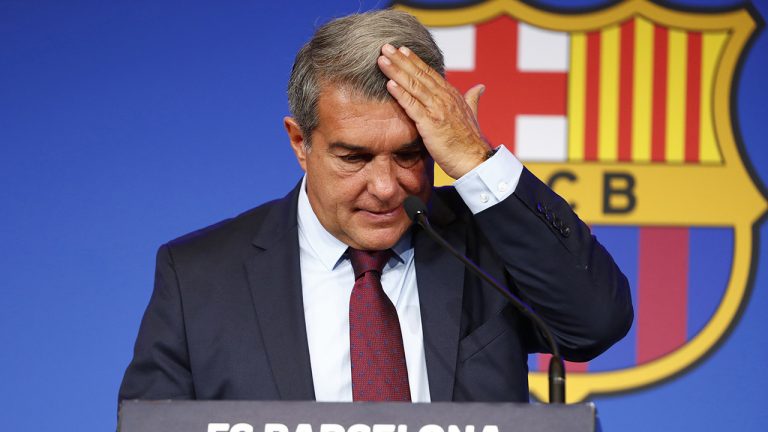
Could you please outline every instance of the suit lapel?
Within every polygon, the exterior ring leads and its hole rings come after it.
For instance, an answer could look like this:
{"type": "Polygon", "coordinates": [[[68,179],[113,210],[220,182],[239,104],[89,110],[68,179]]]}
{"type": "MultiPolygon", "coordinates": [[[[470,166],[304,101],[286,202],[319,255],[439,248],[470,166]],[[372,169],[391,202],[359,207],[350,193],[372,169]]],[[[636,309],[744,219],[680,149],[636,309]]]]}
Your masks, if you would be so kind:
{"type": "MultiPolygon", "coordinates": [[[[461,262],[444,250],[421,229],[417,229],[414,236],[414,242],[417,280],[431,401],[448,401],[452,400],[458,349],[462,308],[462,297],[464,282],[464,268],[461,262]]],[[[436,231],[461,253],[465,253],[465,227],[457,221],[452,211],[434,194],[430,204],[430,219],[436,231]]]]}
{"type": "Polygon", "coordinates": [[[284,199],[276,203],[263,222],[261,230],[253,240],[255,254],[246,263],[246,270],[265,348],[280,397],[284,400],[306,400],[315,398],[313,386],[304,315],[301,283],[296,208],[298,193],[298,186],[284,199]]]}
{"type": "MultiPolygon", "coordinates": [[[[298,192],[298,186],[288,196],[277,202],[262,223],[262,229],[253,239],[254,255],[245,262],[248,279],[264,345],[280,397],[283,401],[315,399],[304,316],[301,282],[296,207],[298,192]]],[[[416,270],[431,401],[452,401],[459,341],[464,279],[464,267],[457,259],[446,252],[421,230],[417,229],[414,234],[416,270]]],[[[431,220],[434,228],[460,253],[465,253],[465,227],[434,193],[430,205],[431,220]]]]}

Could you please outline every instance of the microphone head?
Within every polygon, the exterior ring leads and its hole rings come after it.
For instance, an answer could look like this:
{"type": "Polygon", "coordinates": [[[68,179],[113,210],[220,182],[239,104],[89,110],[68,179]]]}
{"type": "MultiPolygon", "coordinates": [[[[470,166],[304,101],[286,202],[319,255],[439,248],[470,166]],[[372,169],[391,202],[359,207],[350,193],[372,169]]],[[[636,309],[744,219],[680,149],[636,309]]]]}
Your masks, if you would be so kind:
{"type": "Polygon", "coordinates": [[[409,195],[404,201],[403,204],[405,212],[412,221],[416,222],[416,218],[419,214],[426,215],[427,213],[427,208],[425,203],[419,198],[413,195],[409,195]]]}

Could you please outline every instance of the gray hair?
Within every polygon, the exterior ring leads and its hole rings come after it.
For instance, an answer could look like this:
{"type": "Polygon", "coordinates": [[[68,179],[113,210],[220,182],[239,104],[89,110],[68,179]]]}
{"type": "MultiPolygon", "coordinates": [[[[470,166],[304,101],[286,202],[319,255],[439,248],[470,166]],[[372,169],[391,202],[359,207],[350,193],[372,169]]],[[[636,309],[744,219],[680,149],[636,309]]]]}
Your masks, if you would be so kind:
{"type": "Polygon", "coordinates": [[[311,134],[318,125],[318,101],[324,85],[332,85],[349,89],[367,100],[383,102],[391,97],[386,88],[387,77],[380,71],[377,62],[381,48],[387,42],[396,47],[406,46],[440,74],[444,76],[444,60],[441,52],[428,30],[412,16],[404,12],[387,9],[352,15],[332,20],[319,28],[310,41],[303,46],[296,56],[288,85],[288,99],[291,112],[305,136],[305,145],[309,147],[311,134]]]}

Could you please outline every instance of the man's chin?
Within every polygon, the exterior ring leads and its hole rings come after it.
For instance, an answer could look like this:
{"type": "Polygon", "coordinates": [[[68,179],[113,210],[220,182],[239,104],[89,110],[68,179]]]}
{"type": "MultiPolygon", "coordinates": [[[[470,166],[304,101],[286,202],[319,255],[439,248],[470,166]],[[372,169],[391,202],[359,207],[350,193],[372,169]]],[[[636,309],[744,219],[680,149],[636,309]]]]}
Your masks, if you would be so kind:
{"type": "Polygon", "coordinates": [[[366,250],[385,250],[393,247],[400,239],[407,229],[407,226],[403,227],[382,229],[372,229],[366,230],[358,236],[351,238],[352,247],[357,249],[366,250]]]}

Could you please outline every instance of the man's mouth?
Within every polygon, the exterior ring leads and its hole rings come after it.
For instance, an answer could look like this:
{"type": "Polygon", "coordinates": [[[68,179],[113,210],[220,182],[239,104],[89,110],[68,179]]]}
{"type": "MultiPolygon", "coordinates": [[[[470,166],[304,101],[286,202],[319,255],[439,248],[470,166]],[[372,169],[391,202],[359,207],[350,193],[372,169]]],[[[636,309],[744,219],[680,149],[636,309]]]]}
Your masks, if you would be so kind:
{"type": "Polygon", "coordinates": [[[360,211],[376,217],[391,217],[396,215],[400,210],[402,206],[398,206],[390,209],[359,209],[360,211]]]}

